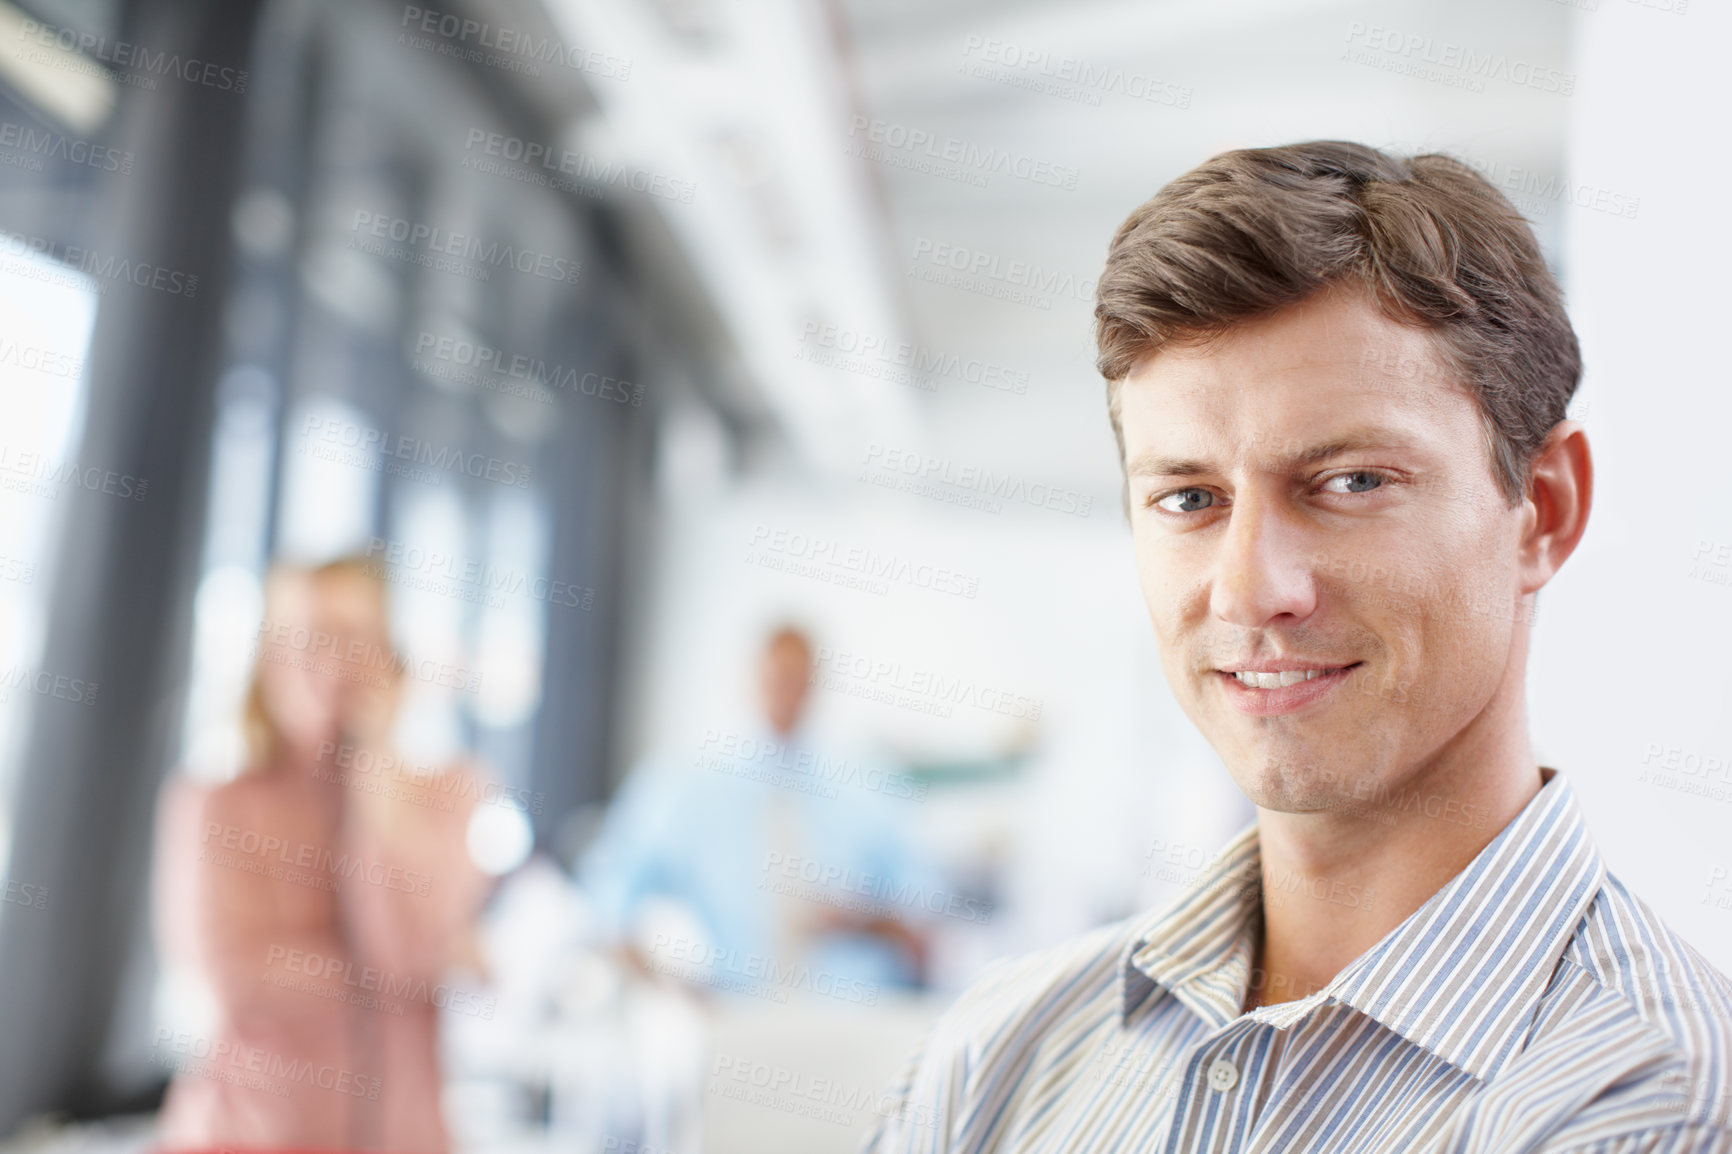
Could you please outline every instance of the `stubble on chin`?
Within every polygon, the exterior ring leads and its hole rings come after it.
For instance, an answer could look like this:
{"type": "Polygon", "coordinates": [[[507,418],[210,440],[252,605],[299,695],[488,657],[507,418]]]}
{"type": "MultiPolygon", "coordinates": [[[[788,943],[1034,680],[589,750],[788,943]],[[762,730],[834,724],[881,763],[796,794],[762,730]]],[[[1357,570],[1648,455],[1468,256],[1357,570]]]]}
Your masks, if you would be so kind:
{"type": "Polygon", "coordinates": [[[1295,757],[1264,752],[1245,756],[1229,766],[1231,774],[1248,799],[1260,808],[1278,812],[1309,812],[1328,808],[1333,789],[1329,781],[1328,767],[1319,759],[1306,755],[1295,757]]]}
{"type": "Polygon", "coordinates": [[[1346,748],[1320,749],[1309,741],[1296,748],[1243,750],[1226,761],[1231,776],[1248,799],[1264,810],[1287,813],[1337,813],[1354,808],[1352,783],[1362,778],[1379,776],[1379,766],[1364,763],[1364,751],[1346,748]]]}

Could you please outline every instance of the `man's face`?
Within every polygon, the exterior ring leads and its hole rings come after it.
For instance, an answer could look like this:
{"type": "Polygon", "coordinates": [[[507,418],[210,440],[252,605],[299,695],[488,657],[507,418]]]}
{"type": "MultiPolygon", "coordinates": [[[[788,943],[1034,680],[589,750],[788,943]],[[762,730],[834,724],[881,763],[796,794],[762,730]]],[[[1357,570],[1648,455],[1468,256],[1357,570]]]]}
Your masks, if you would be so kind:
{"type": "Polygon", "coordinates": [[[812,656],[807,644],[791,636],[783,636],[774,640],[765,650],[760,668],[760,694],[766,717],[777,732],[788,733],[796,726],[802,713],[809,690],[812,656]]]}
{"type": "Polygon", "coordinates": [[[1423,331],[1391,321],[1357,293],[1335,290],[1235,329],[1206,347],[1164,348],[1138,362],[1120,386],[1135,561],[1168,680],[1181,706],[1222,758],[1241,789],[1262,808],[1291,812],[1348,811],[1418,784],[1462,749],[1474,720],[1520,689],[1521,644],[1517,551],[1527,507],[1510,508],[1494,480],[1484,429],[1474,400],[1444,374],[1423,331]]]}

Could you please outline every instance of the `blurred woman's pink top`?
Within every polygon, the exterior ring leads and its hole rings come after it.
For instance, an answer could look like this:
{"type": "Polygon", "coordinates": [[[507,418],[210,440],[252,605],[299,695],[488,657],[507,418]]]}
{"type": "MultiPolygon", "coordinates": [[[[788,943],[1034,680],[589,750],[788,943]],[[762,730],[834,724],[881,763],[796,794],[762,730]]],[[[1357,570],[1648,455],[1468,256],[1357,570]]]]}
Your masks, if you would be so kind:
{"type": "Polygon", "coordinates": [[[160,1149],[310,1149],[442,1154],[450,1147],[442,1114],[436,993],[454,946],[472,926],[486,881],[470,862],[463,839],[478,790],[426,788],[363,801],[353,790],[338,790],[341,809],[332,810],[331,794],[293,773],[249,773],[213,789],[178,778],[166,784],[159,812],[156,889],[157,934],[166,965],[199,972],[217,1002],[218,1021],[207,1036],[157,1035],[157,1058],[177,1071],[158,1120],[160,1149]]]}

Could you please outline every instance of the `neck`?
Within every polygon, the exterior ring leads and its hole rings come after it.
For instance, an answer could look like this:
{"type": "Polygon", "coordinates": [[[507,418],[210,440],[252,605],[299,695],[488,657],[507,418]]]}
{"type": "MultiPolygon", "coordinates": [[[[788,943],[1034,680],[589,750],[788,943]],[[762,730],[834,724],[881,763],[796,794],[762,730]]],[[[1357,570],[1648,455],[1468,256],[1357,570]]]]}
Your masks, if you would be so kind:
{"type": "Polygon", "coordinates": [[[1262,932],[1246,1006],[1295,1000],[1318,990],[1424,904],[1474,859],[1521,811],[1544,784],[1528,743],[1522,697],[1500,693],[1480,716],[1426,762],[1405,775],[1399,787],[1346,798],[1340,808],[1314,814],[1258,810],[1262,884],[1262,932]]]}

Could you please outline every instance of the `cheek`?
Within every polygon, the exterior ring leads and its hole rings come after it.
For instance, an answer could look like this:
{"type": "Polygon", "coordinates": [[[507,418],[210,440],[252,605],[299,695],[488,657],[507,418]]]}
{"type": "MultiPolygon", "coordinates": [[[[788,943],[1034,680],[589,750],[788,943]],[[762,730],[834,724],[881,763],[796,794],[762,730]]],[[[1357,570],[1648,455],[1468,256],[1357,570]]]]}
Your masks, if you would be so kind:
{"type": "Polygon", "coordinates": [[[1433,677],[1440,679],[1458,679],[1464,687],[1493,678],[1501,671],[1507,660],[1511,634],[1509,622],[1500,619],[1491,610],[1493,598],[1484,587],[1463,584],[1452,589],[1452,596],[1429,623],[1429,641],[1433,677]]]}
{"type": "Polygon", "coordinates": [[[1195,686],[1185,644],[1186,636],[1191,630],[1199,607],[1207,608],[1206,588],[1201,595],[1177,577],[1178,568],[1171,557],[1161,557],[1145,542],[1138,542],[1136,549],[1138,583],[1155,639],[1157,653],[1168,686],[1187,715],[1192,715],[1195,686]]]}
{"type": "Polygon", "coordinates": [[[1175,639],[1198,614],[1206,612],[1208,601],[1207,584],[1197,576],[1206,571],[1206,559],[1182,555],[1182,543],[1146,536],[1133,541],[1139,588],[1157,636],[1163,643],[1175,639]]]}
{"type": "Polygon", "coordinates": [[[1480,568],[1444,564],[1428,570],[1424,584],[1399,596],[1373,596],[1357,605],[1363,619],[1378,636],[1388,664],[1385,677],[1412,685],[1410,704],[1444,724],[1476,711],[1497,688],[1508,660],[1512,634],[1510,622],[1491,610],[1496,601],[1497,575],[1480,568]]]}
{"type": "Polygon", "coordinates": [[[1512,630],[1515,579],[1513,542],[1507,541],[1500,525],[1492,524],[1453,551],[1449,560],[1434,567],[1434,580],[1439,593],[1433,608],[1431,628],[1437,633],[1440,647],[1458,655],[1463,662],[1494,656],[1500,659],[1507,650],[1512,630]]]}
{"type": "Polygon", "coordinates": [[[309,694],[307,672],[291,664],[298,655],[286,652],[275,655],[275,659],[264,665],[262,676],[264,693],[268,701],[280,706],[292,706],[306,700],[309,694]]]}
{"type": "Polygon", "coordinates": [[[1137,578],[1143,601],[1157,639],[1165,650],[1165,643],[1171,640],[1177,626],[1177,599],[1166,574],[1158,564],[1152,550],[1145,544],[1139,544],[1136,551],[1137,578]]]}

